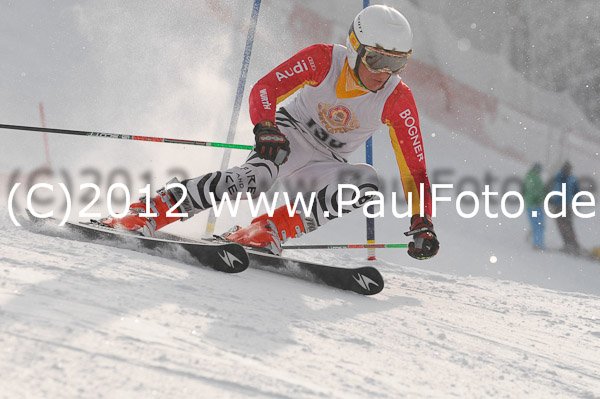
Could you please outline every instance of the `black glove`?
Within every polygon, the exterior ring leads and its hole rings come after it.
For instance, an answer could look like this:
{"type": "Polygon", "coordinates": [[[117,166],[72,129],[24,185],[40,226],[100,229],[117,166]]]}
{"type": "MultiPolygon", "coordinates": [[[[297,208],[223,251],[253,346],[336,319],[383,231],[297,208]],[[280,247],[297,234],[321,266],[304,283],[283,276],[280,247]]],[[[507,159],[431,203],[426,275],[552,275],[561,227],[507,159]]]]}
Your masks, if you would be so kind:
{"type": "Polygon", "coordinates": [[[410,231],[403,233],[407,236],[414,236],[413,241],[408,244],[408,254],[412,257],[419,260],[428,259],[436,255],[439,249],[439,242],[433,228],[433,224],[430,216],[426,214],[422,217],[416,214],[411,217],[411,224],[410,231]]]}
{"type": "Polygon", "coordinates": [[[260,158],[272,161],[277,165],[281,165],[287,161],[290,151],[289,141],[287,139],[280,131],[274,122],[268,121],[262,121],[255,125],[254,129],[255,139],[255,151],[260,158]]]}

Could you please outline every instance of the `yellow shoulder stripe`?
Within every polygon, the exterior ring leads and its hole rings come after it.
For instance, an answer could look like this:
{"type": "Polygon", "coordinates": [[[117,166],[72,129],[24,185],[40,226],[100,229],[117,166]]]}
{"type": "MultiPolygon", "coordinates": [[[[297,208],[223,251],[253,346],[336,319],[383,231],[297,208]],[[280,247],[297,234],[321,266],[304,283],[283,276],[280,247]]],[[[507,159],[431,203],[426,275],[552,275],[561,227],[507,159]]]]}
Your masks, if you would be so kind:
{"type": "Polygon", "coordinates": [[[420,213],[420,206],[419,208],[420,200],[419,191],[417,185],[407,164],[395,131],[391,124],[388,120],[387,124],[390,130],[390,137],[395,153],[398,166],[399,166],[405,197],[408,201],[408,194],[410,191],[412,198],[412,202],[411,206],[413,215],[420,213]]]}
{"type": "Polygon", "coordinates": [[[278,104],[282,102],[286,99],[292,95],[297,91],[307,85],[315,86],[317,83],[314,81],[305,81],[299,85],[288,92],[278,97],[277,96],[276,103],[278,104]]]}

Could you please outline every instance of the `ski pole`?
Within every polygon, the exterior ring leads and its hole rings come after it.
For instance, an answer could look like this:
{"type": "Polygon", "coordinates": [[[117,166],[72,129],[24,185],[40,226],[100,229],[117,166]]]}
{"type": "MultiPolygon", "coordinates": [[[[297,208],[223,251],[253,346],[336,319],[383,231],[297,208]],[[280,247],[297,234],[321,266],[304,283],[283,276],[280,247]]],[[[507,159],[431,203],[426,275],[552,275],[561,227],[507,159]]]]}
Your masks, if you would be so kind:
{"type": "Polygon", "coordinates": [[[232,144],[216,142],[176,139],[158,137],[131,135],[112,133],[106,133],[86,131],[37,127],[0,124],[0,129],[5,129],[27,131],[33,131],[60,134],[83,136],[100,137],[127,140],[180,144],[202,146],[251,150],[255,147],[251,145],[232,144]]]}
{"type": "MultiPolygon", "coordinates": [[[[254,0],[254,2],[250,18],[250,25],[248,29],[246,41],[236,95],[233,108],[228,132],[226,142],[229,143],[234,140],[242,102],[253,46],[258,19],[259,12],[261,4],[261,0],[254,0]]],[[[209,237],[214,234],[217,219],[214,208],[210,208],[204,236],[209,237]]],[[[224,151],[221,166],[221,170],[227,170],[231,154],[230,150],[224,151]]]]}
{"type": "Polygon", "coordinates": [[[373,244],[367,243],[369,244],[319,244],[313,245],[309,244],[303,245],[285,245],[281,247],[284,249],[358,249],[381,248],[407,248],[409,244],[373,244]]]}

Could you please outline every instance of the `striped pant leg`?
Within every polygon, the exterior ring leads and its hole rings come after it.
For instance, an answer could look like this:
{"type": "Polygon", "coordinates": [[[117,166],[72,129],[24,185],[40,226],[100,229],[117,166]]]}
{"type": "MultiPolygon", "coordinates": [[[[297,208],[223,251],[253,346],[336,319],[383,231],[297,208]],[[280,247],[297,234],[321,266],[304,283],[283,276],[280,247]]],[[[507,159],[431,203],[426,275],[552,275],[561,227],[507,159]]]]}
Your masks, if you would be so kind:
{"type": "Polygon", "coordinates": [[[321,226],[332,220],[340,217],[362,207],[372,197],[366,192],[379,190],[379,179],[376,170],[368,164],[351,164],[332,161],[333,162],[318,162],[312,163],[285,178],[284,184],[289,193],[291,204],[297,195],[301,195],[307,205],[312,202],[308,216],[313,220],[316,227],[321,226]],[[349,186],[339,186],[343,184],[349,186]]]}
{"type": "Polygon", "coordinates": [[[220,203],[225,195],[234,200],[237,196],[239,192],[244,200],[248,192],[252,198],[258,198],[260,193],[268,191],[278,177],[279,169],[273,162],[259,158],[257,154],[252,152],[248,159],[243,165],[233,167],[223,171],[217,171],[200,176],[192,179],[184,180],[182,183],[186,188],[194,208],[192,212],[194,214],[214,206],[210,194],[212,193],[214,197],[214,205],[220,203]]]}

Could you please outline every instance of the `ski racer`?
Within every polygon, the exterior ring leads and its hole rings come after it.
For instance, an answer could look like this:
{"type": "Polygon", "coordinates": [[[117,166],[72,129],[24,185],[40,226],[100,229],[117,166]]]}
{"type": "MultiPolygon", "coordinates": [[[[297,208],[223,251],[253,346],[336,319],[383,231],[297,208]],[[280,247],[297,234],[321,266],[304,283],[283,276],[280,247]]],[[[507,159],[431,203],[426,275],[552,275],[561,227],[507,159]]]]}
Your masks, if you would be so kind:
{"type": "Polygon", "coordinates": [[[412,33],[409,23],[401,13],[389,6],[373,5],[362,10],[351,23],[346,46],[318,44],[305,48],[275,68],[255,84],[249,96],[251,120],[254,124],[255,147],[243,165],[182,181],[188,193],[176,188],[161,189],[149,204],[156,217],[139,216],[146,211],[146,199],[132,205],[124,218],[109,217],[99,221],[102,225],[137,231],[148,236],[179,218],[166,216],[166,212],[184,197],[178,211],[192,216],[211,207],[210,192],[219,203],[226,192],[233,199],[239,193],[250,193],[254,199],[280,179],[289,192],[307,197],[314,191],[316,198],[308,214],[298,211],[290,217],[286,205],[276,209],[272,217],[265,214],[254,219],[249,226],[232,228],[223,238],[281,255],[282,242],[310,232],[338,217],[338,184],[352,184],[359,189],[359,201],[341,208],[343,214],[360,207],[369,199],[365,192],[378,190],[378,174],[371,165],[347,163],[346,157],[358,148],[382,126],[387,126],[400,171],[405,197],[410,198],[412,242],[408,246],[408,254],[415,259],[429,259],[438,253],[439,245],[431,218],[431,197],[417,110],[411,91],[399,76],[412,52],[412,33]],[[278,105],[295,92],[295,98],[284,107],[278,105]],[[420,201],[423,201],[424,213],[420,214],[420,201]]]}

